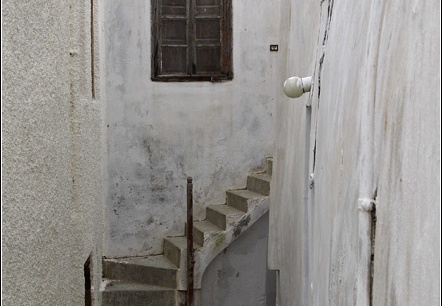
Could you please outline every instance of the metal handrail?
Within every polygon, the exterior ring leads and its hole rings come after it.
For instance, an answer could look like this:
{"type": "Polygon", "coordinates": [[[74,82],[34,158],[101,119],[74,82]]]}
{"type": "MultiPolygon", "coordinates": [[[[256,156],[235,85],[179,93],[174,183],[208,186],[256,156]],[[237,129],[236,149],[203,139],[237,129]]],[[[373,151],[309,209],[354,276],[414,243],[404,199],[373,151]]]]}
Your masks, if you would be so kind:
{"type": "Polygon", "coordinates": [[[187,281],[186,304],[188,306],[193,306],[194,294],[194,263],[195,263],[194,259],[193,238],[193,180],[190,176],[187,179],[187,228],[186,232],[187,240],[187,281]]]}

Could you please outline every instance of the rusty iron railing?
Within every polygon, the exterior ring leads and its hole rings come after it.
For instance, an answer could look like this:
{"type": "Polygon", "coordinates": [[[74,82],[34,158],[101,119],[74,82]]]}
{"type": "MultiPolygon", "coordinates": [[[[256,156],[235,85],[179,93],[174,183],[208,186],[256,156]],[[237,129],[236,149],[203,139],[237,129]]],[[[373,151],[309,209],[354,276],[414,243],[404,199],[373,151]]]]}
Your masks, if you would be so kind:
{"type": "Polygon", "coordinates": [[[187,281],[186,304],[188,306],[193,306],[194,294],[194,262],[193,235],[193,180],[190,176],[187,179],[187,224],[186,228],[187,244],[187,281]]]}

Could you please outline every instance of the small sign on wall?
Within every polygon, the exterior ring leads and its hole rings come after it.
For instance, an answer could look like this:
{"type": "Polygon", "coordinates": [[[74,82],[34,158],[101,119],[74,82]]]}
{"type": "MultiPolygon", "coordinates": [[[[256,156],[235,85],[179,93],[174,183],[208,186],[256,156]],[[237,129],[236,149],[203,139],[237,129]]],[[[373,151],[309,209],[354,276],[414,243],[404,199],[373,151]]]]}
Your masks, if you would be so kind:
{"type": "Polygon", "coordinates": [[[270,45],[270,51],[275,52],[279,51],[278,50],[278,45],[274,44],[276,45],[270,45]]]}

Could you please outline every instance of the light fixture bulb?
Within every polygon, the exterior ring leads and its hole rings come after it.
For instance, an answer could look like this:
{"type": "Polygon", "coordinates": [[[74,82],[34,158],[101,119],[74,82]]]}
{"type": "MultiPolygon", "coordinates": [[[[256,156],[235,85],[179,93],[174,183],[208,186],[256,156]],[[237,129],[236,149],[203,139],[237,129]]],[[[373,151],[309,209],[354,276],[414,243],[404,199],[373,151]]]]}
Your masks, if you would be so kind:
{"type": "Polygon", "coordinates": [[[308,92],[311,90],[311,77],[300,78],[295,76],[287,79],[284,83],[284,91],[285,95],[291,98],[296,98],[301,97],[303,93],[308,92]]]}

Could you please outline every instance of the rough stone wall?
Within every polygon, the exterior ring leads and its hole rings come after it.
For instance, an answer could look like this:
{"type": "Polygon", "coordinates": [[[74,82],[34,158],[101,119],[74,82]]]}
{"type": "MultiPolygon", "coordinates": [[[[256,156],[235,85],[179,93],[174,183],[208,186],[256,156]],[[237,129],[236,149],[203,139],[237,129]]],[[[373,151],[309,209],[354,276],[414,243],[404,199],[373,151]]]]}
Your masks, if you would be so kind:
{"type": "MultiPolygon", "coordinates": [[[[2,300],[4,305],[84,305],[85,284],[83,266],[87,258],[91,255],[93,287],[98,290],[101,277],[102,231],[104,227],[103,216],[103,185],[102,108],[100,86],[96,85],[96,100],[91,99],[91,58],[90,1],[75,1],[3,0],[2,5],[2,151],[2,201],[2,300]]],[[[99,74],[99,42],[95,41],[96,62],[95,74],[99,74]]],[[[95,18],[95,38],[99,37],[99,18],[95,18]]],[[[97,306],[100,298],[96,289],[93,297],[97,306]]],[[[96,12],[98,8],[98,1],[94,1],[96,12]]]]}
{"type": "Polygon", "coordinates": [[[440,300],[440,140],[440,11],[440,1],[383,1],[361,2],[332,0],[313,2],[285,0],[281,4],[282,18],[281,33],[290,28],[288,36],[281,35],[281,45],[287,46],[287,61],[281,64],[286,77],[314,75],[312,92],[292,101],[281,94],[275,116],[277,136],[275,167],[271,192],[269,266],[279,270],[279,305],[366,305],[371,298],[373,305],[437,305],[440,300]],[[361,233],[366,232],[358,207],[362,199],[375,200],[377,220],[375,230],[373,279],[367,294],[358,285],[363,271],[361,233]],[[309,187],[309,176],[314,173],[314,187],[309,187]]]}
{"type": "Polygon", "coordinates": [[[221,83],[200,82],[180,83],[151,82],[150,1],[140,0],[129,1],[118,0],[106,2],[106,55],[108,111],[108,141],[109,171],[107,210],[106,215],[107,223],[105,256],[112,256],[161,253],[162,249],[162,237],[169,235],[179,235],[184,233],[186,198],[186,176],[192,176],[194,180],[195,219],[204,219],[206,204],[223,204],[226,188],[245,187],[246,174],[263,166],[264,158],[273,153],[273,114],[275,82],[279,52],[269,52],[269,45],[278,40],[277,2],[264,0],[233,1],[233,50],[234,80],[221,83]]]}

